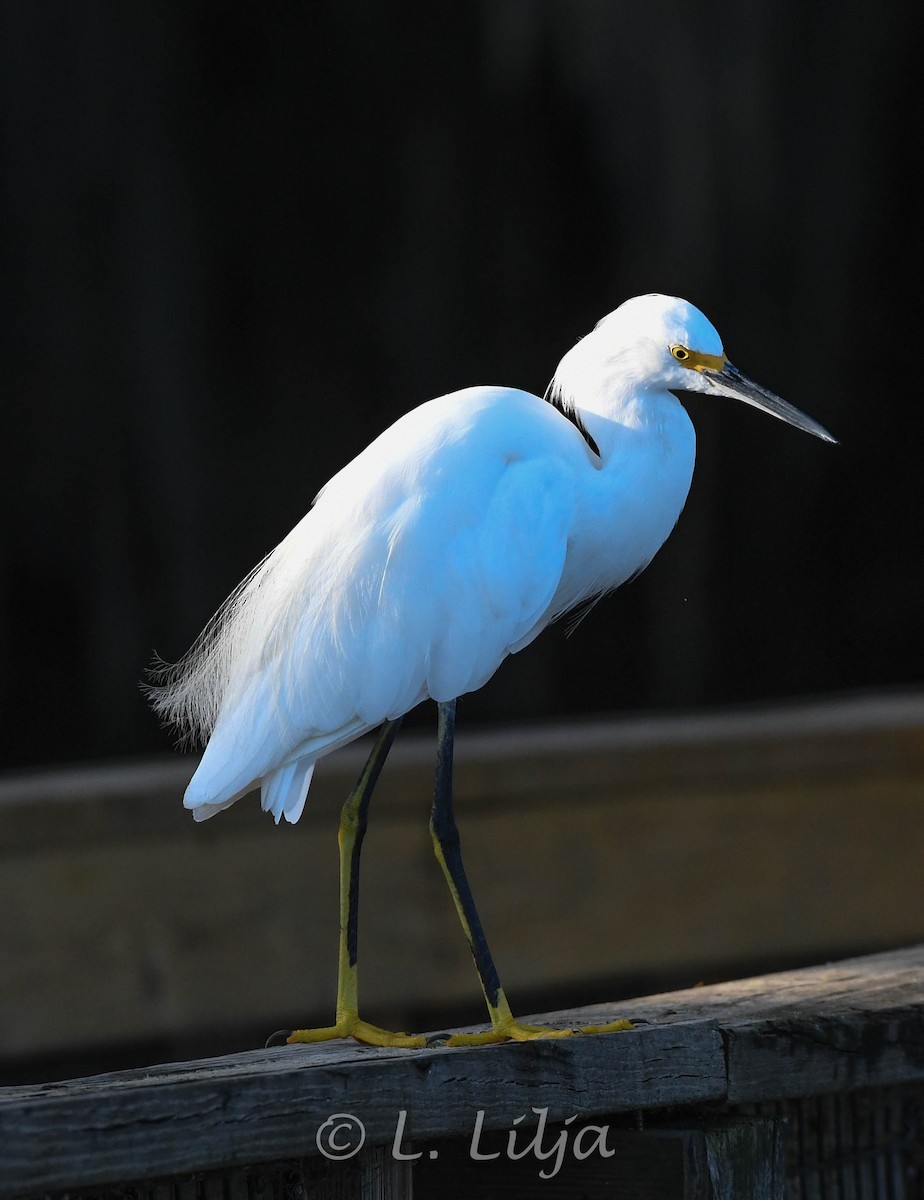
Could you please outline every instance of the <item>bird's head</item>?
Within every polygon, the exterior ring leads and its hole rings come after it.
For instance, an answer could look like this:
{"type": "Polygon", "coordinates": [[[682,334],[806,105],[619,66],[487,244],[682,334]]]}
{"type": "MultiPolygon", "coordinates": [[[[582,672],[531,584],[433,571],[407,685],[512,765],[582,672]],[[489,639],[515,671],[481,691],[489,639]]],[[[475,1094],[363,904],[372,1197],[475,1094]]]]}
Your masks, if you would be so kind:
{"type": "Polygon", "coordinates": [[[830,442],[836,441],[822,426],[772,392],[747,377],[729,362],[717,330],[700,311],[683,299],[651,293],[628,300],[598,323],[593,335],[598,348],[608,347],[610,363],[633,378],[634,385],[658,390],[691,391],[739,399],[802,430],[830,442]]]}

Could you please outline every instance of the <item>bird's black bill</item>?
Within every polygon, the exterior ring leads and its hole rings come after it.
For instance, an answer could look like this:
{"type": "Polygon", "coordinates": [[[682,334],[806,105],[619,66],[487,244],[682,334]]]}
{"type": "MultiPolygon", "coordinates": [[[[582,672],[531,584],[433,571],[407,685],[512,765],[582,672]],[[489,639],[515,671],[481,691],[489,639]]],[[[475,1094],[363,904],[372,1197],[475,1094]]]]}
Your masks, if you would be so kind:
{"type": "Polygon", "coordinates": [[[835,444],[837,440],[821,425],[771,391],[756,383],[727,362],[721,371],[706,370],[701,373],[710,381],[716,393],[743,401],[803,431],[835,444]]]}

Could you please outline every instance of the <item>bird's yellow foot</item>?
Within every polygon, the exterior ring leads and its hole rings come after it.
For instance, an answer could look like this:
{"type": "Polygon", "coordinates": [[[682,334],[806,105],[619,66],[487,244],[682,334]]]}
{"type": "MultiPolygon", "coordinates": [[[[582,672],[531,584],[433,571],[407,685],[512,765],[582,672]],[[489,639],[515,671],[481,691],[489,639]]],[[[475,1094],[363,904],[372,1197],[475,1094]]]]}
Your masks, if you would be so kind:
{"type": "Polygon", "coordinates": [[[445,1044],[449,1046],[475,1046],[500,1043],[508,1040],[521,1041],[580,1036],[629,1030],[633,1028],[632,1022],[625,1020],[619,1020],[607,1024],[593,1025],[570,1029],[556,1029],[552,1027],[526,1024],[512,1019],[497,1024],[489,1030],[473,1033],[461,1033],[450,1036],[445,1044]]]}
{"type": "Polygon", "coordinates": [[[309,1029],[301,1029],[290,1032],[286,1038],[287,1043],[312,1043],[351,1037],[363,1043],[378,1046],[408,1048],[424,1047],[427,1039],[422,1035],[410,1035],[386,1030],[362,1020],[355,1014],[340,1018],[334,1026],[309,1029]]]}

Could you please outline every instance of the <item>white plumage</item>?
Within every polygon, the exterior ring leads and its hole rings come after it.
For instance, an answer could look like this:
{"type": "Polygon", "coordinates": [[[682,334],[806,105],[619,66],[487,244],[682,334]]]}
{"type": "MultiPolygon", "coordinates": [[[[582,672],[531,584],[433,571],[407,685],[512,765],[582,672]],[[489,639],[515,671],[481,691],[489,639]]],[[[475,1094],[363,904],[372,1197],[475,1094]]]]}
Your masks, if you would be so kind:
{"type": "Polygon", "coordinates": [[[694,428],[671,389],[736,396],[823,438],[834,440],[816,423],[748,380],[726,362],[719,336],[703,315],[681,299],[647,295],[629,301],[607,317],[561,360],[546,400],[510,388],[473,387],[425,403],[397,421],[324,487],[306,516],[230,598],[189,654],[154,692],[158,712],[208,743],[183,801],[199,821],[208,818],[259,785],[264,809],[293,823],[301,814],[317,759],[429,697],[443,702],[483,686],[506,656],[529,644],[555,617],[590,597],[617,587],[646,566],[671,531],[689,491],[695,456],[694,428]]]}

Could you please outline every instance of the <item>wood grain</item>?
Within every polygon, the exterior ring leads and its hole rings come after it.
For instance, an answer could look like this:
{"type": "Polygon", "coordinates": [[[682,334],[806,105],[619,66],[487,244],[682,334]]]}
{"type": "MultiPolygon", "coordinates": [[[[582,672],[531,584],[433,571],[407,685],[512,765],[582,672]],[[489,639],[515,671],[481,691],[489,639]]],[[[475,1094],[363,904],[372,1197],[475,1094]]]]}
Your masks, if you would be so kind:
{"type": "MultiPolygon", "coordinates": [[[[0,1100],[0,1195],[13,1196],[49,1189],[318,1154],[317,1132],[333,1113],[351,1113],[363,1122],[367,1146],[392,1144],[400,1111],[406,1113],[406,1141],[469,1136],[480,1111],[486,1129],[529,1128],[544,1108],[551,1122],[675,1106],[782,1098],[924,1079],[924,945],[813,969],[638,999],[620,1007],[631,1017],[648,1022],[627,1033],[470,1049],[383,1050],[346,1043],[288,1047],[40,1086],[3,1089],[0,1100]]],[[[565,1026],[602,1017],[607,1008],[598,1006],[536,1018],[565,1026]]]]}

